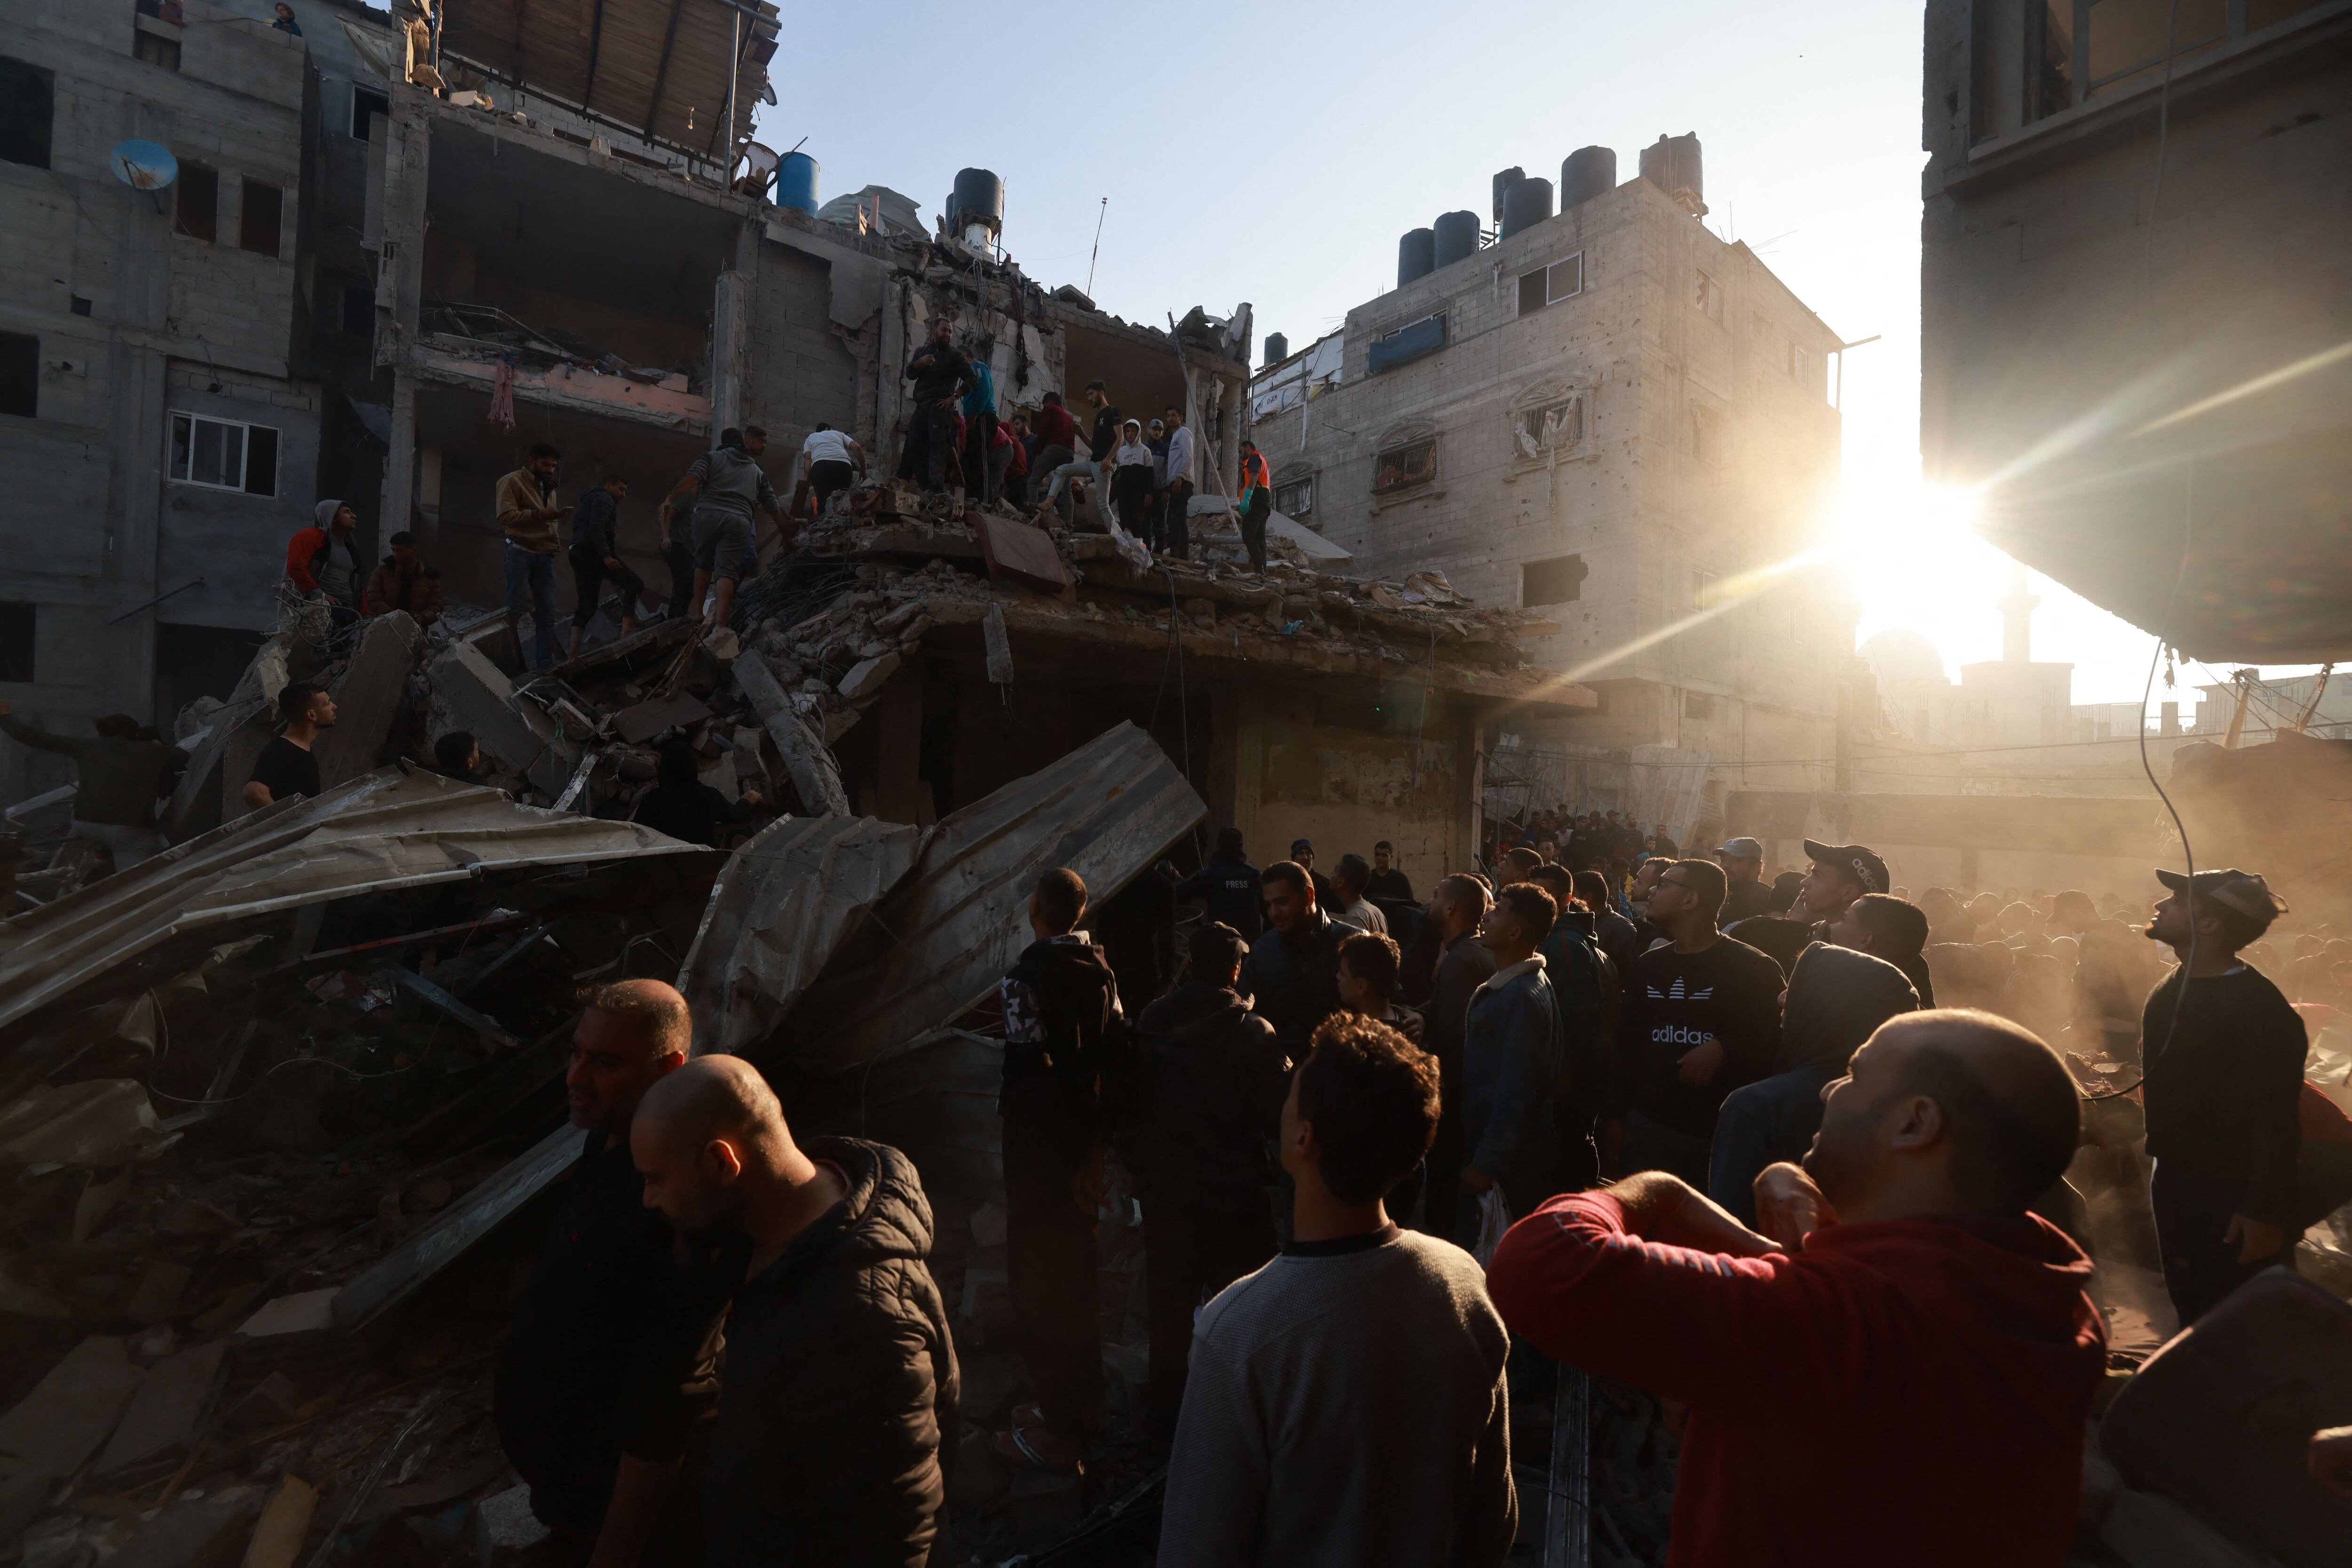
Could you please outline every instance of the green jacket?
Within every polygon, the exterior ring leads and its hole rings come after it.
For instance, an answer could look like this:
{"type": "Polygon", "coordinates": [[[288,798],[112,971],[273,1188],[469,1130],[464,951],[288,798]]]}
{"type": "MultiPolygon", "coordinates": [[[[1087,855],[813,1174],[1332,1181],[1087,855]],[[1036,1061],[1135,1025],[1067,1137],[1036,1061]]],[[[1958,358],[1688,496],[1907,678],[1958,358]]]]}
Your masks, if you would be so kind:
{"type": "Polygon", "coordinates": [[[190,757],[182,750],[155,742],[106,737],[56,736],[8,715],[0,715],[0,730],[22,744],[64,755],[75,761],[79,773],[72,816],[81,822],[143,828],[156,826],[156,801],[170,786],[170,780],[189,766],[190,757]]]}

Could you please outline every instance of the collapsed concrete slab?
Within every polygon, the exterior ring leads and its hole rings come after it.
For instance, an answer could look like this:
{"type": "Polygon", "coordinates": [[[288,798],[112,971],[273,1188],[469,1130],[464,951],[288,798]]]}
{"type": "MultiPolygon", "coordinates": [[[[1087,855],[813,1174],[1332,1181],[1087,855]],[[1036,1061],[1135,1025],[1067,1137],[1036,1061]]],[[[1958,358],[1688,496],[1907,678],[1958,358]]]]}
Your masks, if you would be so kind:
{"type": "Polygon", "coordinates": [[[775,745],[804,811],[843,816],[852,816],[850,804],[840,779],[838,765],[822,741],[793,706],[782,686],[759,653],[747,648],[737,657],[730,668],[739,687],[752,706],[775,745]]]}
{"type": "Polygon", "coordinates": [[[425,632],[405,612],[394,611],[368,621],[359,634],[352,660],[331,689],[338,710],[336,724],[322,734],[312,748],[323,784],[331,787],[363,774],[377,766],[404,699],[425,632]]]}
{"type": "Polygon", "coordinates": [[[436,707],[447,714],[446,728],[471,731],[487,760],[494,760],[501,771],[525,776],[537,767],[555,738],[554,725],[544,715],[513,700],[511,679],[476,645],[460,642],[435,659],[429,668],[436,707]]]}

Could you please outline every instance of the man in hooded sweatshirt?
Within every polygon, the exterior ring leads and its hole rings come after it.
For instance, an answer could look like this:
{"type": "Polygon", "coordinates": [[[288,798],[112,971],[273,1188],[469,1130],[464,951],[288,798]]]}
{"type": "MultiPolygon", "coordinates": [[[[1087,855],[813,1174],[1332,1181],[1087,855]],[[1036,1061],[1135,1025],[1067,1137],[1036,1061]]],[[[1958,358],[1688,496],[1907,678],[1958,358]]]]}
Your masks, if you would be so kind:
{"type": "Polygon", "coordinates": [[[1137,1176],[1143,1215],[1150,1360],[1146,1405],[1147,1431],[1159,1443],[1172,1439],[1182,1398],[1195,1312],[1205,1300],[1275,1256],[1276,1246],[1269,1198],[1271,1139],[1286,1088],[1287,1061],[1272,1026],[1234,989],[1246,948],[1238,931],[1220,922],[1198,926],[1190,941],[1190,978],[1142,1011],[1137,1026],[1133,1123],[1120,1139],[1121,1152],[1137,1176]]]}
{"type": "Polygon", "coordinates": [[[2062,1173],[2077,1146],[2075,1085],[2053,1051],[2023,1028],[1987,1014],[1948,1009],[1906,1015],[1880,1027],[1827,1092],[1822,1126],[1802,1166],[1773,1165],[1759,1181],[1759,1236],[1671,1173],[1653,1172],[1552,1201],[1507,1234],[1489,1268],[1487,1286],[1507,1323],[1549,1356],[1688,1405],[1674,1504],[1668,1568],[1734,1563],[1759,1568],[1900,1563],[1907,1568],[2059,1568],[2078,1523],[2085,1420],[2106,1363],[2103,1320],[2084,1291],[2092,1266],[2076,1246],[2025,1206],[2062,1173]]]}
{"type": "Polygon", "coordinates": [[[1782,1004],[1779,1049],[1773,1075],[1731,1091],[1718,1111],[1710,1153],[1708,1195],[1746,1226],[1757,1223],[1753,1184],[1768,1165],[1801,1157],[1822,1123],[1823,1087],[1844,1075],[1853,1053],[1884,1022],[1920,1007],[1916,989],[1901,970],[1876,957],[1830,943],[1814,943],[1802,950],[1790,973],[1782,1004]]]}
{"type": "Polygon", "coordinates": [[[342,500],[329,499],[316,504],[313,525],[298,531],[289,542],[285,574],[297,592],[329,605],[337,626],[347,626],[359,616],[362,602],[362,568],[357,539],[357,514],[342,500]]]}

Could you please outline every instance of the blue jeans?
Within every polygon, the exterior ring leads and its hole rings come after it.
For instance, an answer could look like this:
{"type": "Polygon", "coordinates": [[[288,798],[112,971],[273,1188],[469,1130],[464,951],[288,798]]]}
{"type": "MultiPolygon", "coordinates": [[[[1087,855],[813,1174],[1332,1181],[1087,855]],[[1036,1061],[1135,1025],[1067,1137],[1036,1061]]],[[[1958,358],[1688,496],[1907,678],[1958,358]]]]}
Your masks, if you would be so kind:
{"type": "Polygon", "coordinates": [[[529,595],[534,624],[532,668],[539,669],[551,668],[556,662],[555,554],[524,550],[509,542],[505,550],[506,605],[520,644],[525,594],[529,595]]]}

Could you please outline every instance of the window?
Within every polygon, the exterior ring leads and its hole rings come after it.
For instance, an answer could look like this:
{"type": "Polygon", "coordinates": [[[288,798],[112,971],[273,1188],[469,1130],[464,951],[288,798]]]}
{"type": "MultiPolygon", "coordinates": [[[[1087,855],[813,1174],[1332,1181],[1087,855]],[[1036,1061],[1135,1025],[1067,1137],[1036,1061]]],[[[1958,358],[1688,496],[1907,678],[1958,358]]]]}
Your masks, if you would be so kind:
{"type": "Polygon", "coordinates": [[[1374,494],[1390,492],[1429,482],[1435,478],[1436,439],[1432,437],[1400,444],[1378,452],[1375,461],[1374,494]]]}
{"type": "Polygon", "coordinates": [[[1590,570],[1580,555],[1571,554],[1549,560],[1522,563],[1522,607],[1533,607],[1571,602],[1580,599],[1580,586],[1590,570]]]}
{"type": "Polygon", "coordinates": [[[1444,346],[1446,317],[1439,311],[1373,340],[1369,349],[1368,374],[1377,374],[1433,353],[1444,346]]]}
{"type": "Polygon", "coordinates": [[[341,300],[341,330],[345,334],[372,338],[374,325],[374,289],[366,284],[351,283],[344,286],[341,300]]]}
{"type": "Polygon", "coordinates": [[[1811,352],[1792,341],[1787,347],[1787,371],[1791,379],[1802,386],[1811,386],[1812,380],[1814,357],[1811,352]]]}
{"type": "Polygon", "coordinates": [[[1518,458],[1538,460],[1555,454],[1571,451],[1584,440],[1584,400],[1580,395],[1521,412],[1514,416],[1514,444],[1518,458]]]}
{"type": "Polygon", "coordinates": [[[351,108],[350,136],[362,141],[371,140],[373,121],[378,116],[388,117],[390,107],[387,96],[354,85],[352,92],[351,108]]]}
{"type": "Polygon", "coordinates": [[[1583,287],[1583,254],[1580,252],[1571,257],[1521,275],[1518,283],[1518,314],[1526,315],[1580,293],[1583,287]]]}
{"type": "Polygon", "coordinates": [[[1725,298],[1722,285],[1709,274],[1700,270],[1697,274],[1694,302],[1699,310],[1720,326],[1725,321],[1725,298]]]}
{"type": "Polygon", "coordinates": [[[90,317],[93,311],[93,303],[90,299],[72,294],[69,298],[69,310],[72,314],[83,317],[90,317]]]}
{"type": "Polygon", "coordinates": [[[278,494],[278,430],[269,427],[174,411],[171,417],[170,479],[174,482],[262,496],[278,494]]]}
{"type": "Polygon", "coordinates": [[[37,679],[35,657],[37,608],[31,603],[0,603],[0,682],[31,682],[37,679]]]}
{"type": "Polygon", "coordinates": [[[0,332],[0,413],[26,417],[37,417],[39,353],[38,338],[28,334],[0,332]]]}
{"type": "Polygon", "coordinates": [[[181,68],[181,43],[175,39],[165,38],[141,29],[133,34],[133,57],[142,61],[175,72],[181,68]]]}
{"type": "Polygon", "coordinates": [[[1313,475],[1283,481],[1275,486],[1275,510],[1295,519],[1309,515],[1313,509],[1316,479],[1313,475]]]}
{"type": "Polygon", "coordinates": [[[1694,569],[1691,574],[1691,605],[1695,608],[1712,608],[1717,600],[1717,574],[1714,572],[1703,569],[1694,569]]]}
{"type": "Polygon", "coordinates": [[[1687,720],[1710,721],[1717,717],[1717,700],[1712,694],[1685,690],[1683,694],[1682,716],[1687,720]]]}
{"type": "Polygon", "coordinates": [[[173,187],[176,191],[174,228],[176,233],[207,242],[215,241],[217,230],[218,175],[215,171],[205,165],[183,162],[173,187]]]}
{"type": "Polygon", "coordinates": [[[281,239],[282,192],[278,187],[248,178],[243,181],[239,234],[240,248],[276,258],[279,252],[281,239]]]}
{"type": "Polygon", "coordinates": [[[53,113],[53,72],[18,59],[0,55],[0,160],[42,168],[50,167],[51,131],[53,113]]]}

